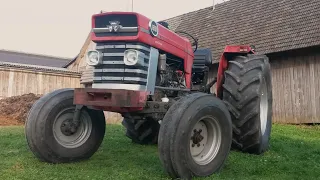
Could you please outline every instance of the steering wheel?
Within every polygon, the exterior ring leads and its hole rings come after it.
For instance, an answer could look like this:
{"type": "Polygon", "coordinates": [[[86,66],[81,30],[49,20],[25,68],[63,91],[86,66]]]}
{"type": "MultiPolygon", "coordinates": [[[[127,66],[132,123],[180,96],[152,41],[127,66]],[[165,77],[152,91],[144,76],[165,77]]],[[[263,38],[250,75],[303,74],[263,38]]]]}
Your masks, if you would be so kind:
{"type": "Polygon", "coordinates": [[[197,51],[198,47],[198,39],[194,37],[188,33],[183,31],[176,31],[175,33],[179,34],[178,33],[184,34],[192,38],[194,41],[192,44],[192,46],[195,46],[194,51],[195,53],[197,51]]]}

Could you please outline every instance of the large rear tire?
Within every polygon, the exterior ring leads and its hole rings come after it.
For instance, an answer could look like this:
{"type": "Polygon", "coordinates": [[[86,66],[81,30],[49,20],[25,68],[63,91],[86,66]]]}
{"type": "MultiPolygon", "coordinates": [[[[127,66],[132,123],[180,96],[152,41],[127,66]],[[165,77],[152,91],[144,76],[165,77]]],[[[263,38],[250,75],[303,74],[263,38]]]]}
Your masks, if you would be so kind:
{"type": "Polygon", "coordinates": [[[233,125],[233,147],[244,152],[255,154],[261,154],[268,150],[272,123],[272,95],[271,72],[268,58],[264,55],[249,55],[247,56],[238,56],[229,62],[228,68],[225,72],[225,77],[223,95],[223,100],[227,106],[231,114],[233,125]]]}
{"type": "Polygon", "coordinates": [[[208,176],[220,170],[223,166],[228,156],[230,150],[232,139],[232,126],[230,114],[224,103],[219,99],[211,95],[200,93],[195,93],[182,98],[172,105],[166,114],[161,124],[158,141],[158,146],[160,155],[160,159],[165,169],[172,178],[190,179],[195,176],[208,176]]]}
{"type": "Polygon", "coordinates": [[[28,145],[36,157],[42,161],[53,163],[61,163],[72,162],[90,158],[98,149],[100,146],[104,137],[105,131],[105,120],[103,112],[89,109],[84,107],[81,111],[80,116],[80,123],[78,128],[74,131],[70,130],[69,125],[73,119],[75,108],[73,101],[74,93],[73,89],[60,89],[52,92],[40,98],[32,107],[28,115],[25,128],[26,137],[28,145]]]}
{"type": "Polygon", "coordinates": [[[126,136],[131,139],[133,143],[144,145],[148,145],[157,144],[159,130],[160,128],[160,124],[156,121],[152,119],[149,118],[141,119],[124,118],[122,122],[123,125],[126,129],[126,136]]]}

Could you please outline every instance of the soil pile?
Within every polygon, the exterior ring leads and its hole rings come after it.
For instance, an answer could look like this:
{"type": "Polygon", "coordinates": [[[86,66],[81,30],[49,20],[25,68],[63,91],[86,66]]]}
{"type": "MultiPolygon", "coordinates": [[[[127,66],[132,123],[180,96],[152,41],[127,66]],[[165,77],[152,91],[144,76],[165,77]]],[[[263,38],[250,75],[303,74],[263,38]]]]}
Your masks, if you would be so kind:
{"type": "Polygon", "coordinates": [[[25,94],[20,96],[16,96],[2,99],[0,101],[0,125],[17,125],[24,124],[25,121],[27,117],[29,111],[32,106],[32,105],[42,96],[31,93],[29,94],[25,94]]]}

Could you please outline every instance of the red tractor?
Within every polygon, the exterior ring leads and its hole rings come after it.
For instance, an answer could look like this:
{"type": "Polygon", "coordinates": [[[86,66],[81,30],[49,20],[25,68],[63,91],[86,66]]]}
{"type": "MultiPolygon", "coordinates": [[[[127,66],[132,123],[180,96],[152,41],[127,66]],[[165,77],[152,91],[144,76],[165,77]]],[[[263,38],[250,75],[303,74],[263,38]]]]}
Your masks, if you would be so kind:
{"type": "Polygon", "coordinates": [[[98,149],[104,138],[106,125],[103,111],[107,111],[120,113],[124,117],[123,124],[126,129],[126,134],[134,143],[145,144],[158,144],[160,159],[165,169],[172,178],[190,178],[196,176],[208,176],[220,170],[225,162],[232,147],[244,152],[256,154],[261,154],[268,149],[271,129],[272,107],[272,92],[270,67],[268,58],[264,55],[256,55],[252,46],[227,46],[221,56],[216,78],[212,78],[212,55],[210,49],[198,49],[198,40],[187,33],[170,31],[167,23],[153,21],[144,16],[137,13],[121,12],[100,13],[92,16],[92,29],[91,38],[96,44],[95,49],[87,52],[87,64],[93,67],[93,73],[92,82],[83,88],[57,90],[45,95],[36,102],[30,111],[26,124],[26,135],[29,147],[38,159],[52,163],[63,163],[77,161],[90,158],[98,149]],[[211,89],[215,83],[216,87],[215,93],[211,89]],[[181,34],[189,36],[188,39],[181,34]]]}

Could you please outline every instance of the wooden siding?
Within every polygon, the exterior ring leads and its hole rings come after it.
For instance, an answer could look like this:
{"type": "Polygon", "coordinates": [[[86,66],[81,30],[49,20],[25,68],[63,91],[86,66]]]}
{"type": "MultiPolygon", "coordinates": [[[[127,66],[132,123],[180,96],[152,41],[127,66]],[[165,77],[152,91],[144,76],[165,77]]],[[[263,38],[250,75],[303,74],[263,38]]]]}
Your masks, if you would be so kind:
{"type": "Polygon", "coordinates": [[[289,52],[269,55],[272,72],[273,96],[273,121],[279,123],[288,123],[292,124],[309,123],[320,123],[320,96],[319,92],[320,86],[320,48],[317,47],[289,52]]]}
{"type": "Polygon", "coordinates": [[[66,88],[74,88],[80,86],[80,74],[59,72],[34,71],[33,70],[12,68],[0,68],[0,82],[1,86],[0,93],[0,98],[21,95],[29,93],[40,94],[45,94],[57,89],[66,88]]]}

